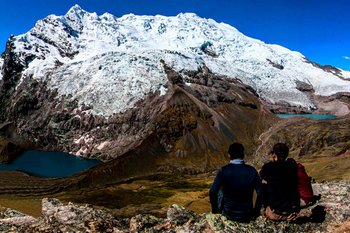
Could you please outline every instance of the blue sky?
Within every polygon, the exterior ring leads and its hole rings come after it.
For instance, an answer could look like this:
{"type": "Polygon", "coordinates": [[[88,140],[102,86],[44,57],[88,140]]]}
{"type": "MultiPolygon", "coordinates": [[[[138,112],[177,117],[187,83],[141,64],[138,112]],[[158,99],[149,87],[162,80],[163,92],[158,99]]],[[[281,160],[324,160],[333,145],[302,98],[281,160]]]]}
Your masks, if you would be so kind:
{"type": "Polygon", "coordinates": [[[50,14],[63,15],[75,4],[79,4],[83,9],[100,14],[107,12],[119,17],[127,13],[150,15],[158,14],[172,16],[182,12],[193,12],[204,18],[211,18],[219,22],[225,22],[235,27],[244,34],[261,40],[267,43],[279,44],[292,50],[299,51],[310,59],[323,65],[327,63],[350,71],[350,0],[74,0],[12,0],[1,2],[0,15],[0,52],[4,50],[6,41],[11,34],[18,35],[24,33],[34,26],[36,21],[45,17],[50,14]]]}

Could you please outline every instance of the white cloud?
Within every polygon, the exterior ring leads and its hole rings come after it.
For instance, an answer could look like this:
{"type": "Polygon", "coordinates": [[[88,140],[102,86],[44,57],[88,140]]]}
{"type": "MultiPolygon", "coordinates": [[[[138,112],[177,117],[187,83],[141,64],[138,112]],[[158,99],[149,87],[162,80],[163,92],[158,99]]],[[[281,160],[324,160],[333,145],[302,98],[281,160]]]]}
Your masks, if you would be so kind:
{"type": "Polygon", "coordinates": [[[349,60],[350,60],[350,57],[348,56],[343,56],[344,59],[349,60]]]}

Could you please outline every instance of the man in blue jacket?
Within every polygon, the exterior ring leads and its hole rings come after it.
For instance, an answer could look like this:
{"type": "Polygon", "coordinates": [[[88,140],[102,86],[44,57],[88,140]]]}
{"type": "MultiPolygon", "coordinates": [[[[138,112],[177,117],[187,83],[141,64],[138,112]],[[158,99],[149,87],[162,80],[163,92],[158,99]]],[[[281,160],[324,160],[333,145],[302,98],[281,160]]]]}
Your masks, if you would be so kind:
{"type": "Polygon", "coordinates": [[[246,165],[243,160],[244,156],[244,148],[242,144],[238,143],[234,143],[230,145],[228,152],[230,159],[230,163],[220,168],[216,177],[210,189],[209,195],[212,209],[212,213],[221,213],[229,219],[241,222],[247,222],[260,213],[260,201],[262,193],[261,180],[255,168],[249,165],[246,165]],[[257,202],[254,209],[253,200],[253,193],[255,189],[257,196],[257,202]],[[218,194],[221,189],[223,195],[222,202],[223,203],[218,203],[218,194]],[[219,204],[220,204],[221,208],[219,210],[219,204]]]}

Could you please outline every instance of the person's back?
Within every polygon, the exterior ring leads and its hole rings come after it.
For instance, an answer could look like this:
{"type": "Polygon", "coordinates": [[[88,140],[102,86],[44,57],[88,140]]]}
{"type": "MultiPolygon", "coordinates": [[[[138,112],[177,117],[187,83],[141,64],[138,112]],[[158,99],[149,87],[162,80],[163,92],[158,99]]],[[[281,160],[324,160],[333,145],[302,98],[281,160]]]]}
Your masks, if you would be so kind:
{"type": "Polygon", "coordinates": [[[267,182],[267,205],[276,210],[282,212],[289,212],[293,210],[298,208],[299,198],[298,190],[297,173],[297,167],[293,164],[286,161],[273,161],[265,164],[261,170],[260,174],[261,178],[267,182]]]}
{"type": "Polygon", "coordinates": [[[267,197],[266,204],[268,207],[266,211],[266,216],[274,220],[286,220],[289,215],[293,213],[297,213],[300,209],[300,200],[298,188],[298,183],[297,164],[286,161],[285,160],[288,154],[289,149],[285,144],[279,143],[274,146],[274,153],[280,153],[279,149],[282,151],[281,155],[276,156],[275,160],[268,163],[263,166],[260,172],[261,179],[266,182],[266,191],[267,197]],[[273,219],[274,217],[269,216],[271,212],[279,216],[280,219],[273,219]]]}
{"type": "Polygon", "coordinates": [[[259,178],[256,169],[248,165],[244,164],[230,164],[223,167],[221,171],[222,179],[223,203],[222,211],[226,215],[233,219],[249,219],[253,214],[253,192],[257,183],[259,178]]]}
{"type": "MultiPolygon", "coordinates": [[[[218,173],[210,190],[210,200],[212,207],[212,212],[217,213],[221,212],[230,219],[243,222],[250,221],[256,212],[253,208],[253,196],[254,188],[257,192],[258,196],[260,196],[261,190],[261,181],[256,170],[251,166],[244,164],[243,159],[243,154],[241,154],[240,158],[235,158],[233,155],[229,164],[219,169],[218,173]],[[218,208],[218,193],[221,188],[223,196],[221,211],[218,208]]],[[[232,144],[230,148],[234,148],[233,150],[244,146],[240,145],[232,144]]]]}

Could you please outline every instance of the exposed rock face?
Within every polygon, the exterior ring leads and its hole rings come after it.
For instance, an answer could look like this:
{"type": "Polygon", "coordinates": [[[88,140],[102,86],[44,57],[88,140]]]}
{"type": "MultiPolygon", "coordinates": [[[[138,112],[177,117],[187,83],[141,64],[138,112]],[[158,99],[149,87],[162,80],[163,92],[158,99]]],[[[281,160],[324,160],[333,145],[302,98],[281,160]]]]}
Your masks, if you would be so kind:
{"type": "MultiPolygon", "coordinates": [[[[125,221],[116,219],[106,211],[94,209],[88,206],[77,206],[73,204],[64,205],[56,199],[43,199],[42,204],[42,217],[37,219],[18,213],[14,217],[6,215],[0,220],[0,231],[2,232],[6,231],[19,232],[119,232],[118,229],[123,230],[123,227],[127,226],[128,220],[125,221]],[[21,221],[17,220],[21,218],[21,221]]],[[[6,213],[11,212],[11,210],[5,209],[6,213]]]]}
{"type": "Polygon", "coordinates": [[[0,164],[2,163],[6,163],[10,162],[17,157],[17,155],[21,152],[21,148],[11,142],[10,142],[6,140],[1,140],[0,138],[0,164]]]}
{"type": "Polygon", "coordinates": [[[338,93],[329,97],[316,97],[315,100],[319,103],[318,106],[319,106],[316,112],[316,113],[327,114],[331,114],[342,117],[350,113],[350,93],[338,93]]]}
{"type": "MultiPolygon", "coordinates": [[[[275,117],[261,105],[253,90],[249,87],[236,80],[227,81],[224,77],[214,75],[205,69],[188,73],[183,82],[178,77],[177,73],[165,65],[165,69],[169,76],[168,93],[160,97],[155,97],[149,101],[140,105],[145,107],[131,112],[134,123],[130,123],[128,130],[122,134],[118,134],[118,144],[109,139],[109,145],[102,149],[101,154],[105,149],[118,154],[118,147],[123,141],[123,137],[131,136],[128,132],[144,133],[144,136],[132,137],[129,144],[125,143],[125,148],[131,148],[128,152],[114,160],[97,167],[86,173],[81,175],[83,182],[83,186],[93,183],[105,183],[111,180],[115,181],[126,179],[131,176],[149,174],[161,172],[199,173],[215,169],[220,165],[226,162],[227,146],[234,141],[240,141],[246,146],[248,158],[253,153],[254,149],[255,138],[268,126],[275,117]],[[139,117],[144,117],[143,123],[137,124],[139,117]],[[137,131],[137,126],[143,124],[147,126],[137,131]]],[[[108,129],[114,126],[109,124],[108,129]]]]}
{"type": "Polygon", "coordinates": [[[294,114],[301,114],[312,113],[312,109],[299,106],[293,106],[286,102],[282,101],[272,104],[267,102],[265,102],[265,106],[271,110],[271,112],[275,113],[276,114],[280,113],[283,114],[287,113],[294,114]]]}
{"type": "Polygon", "coordinates": [[[33,224],[36,220],[34,217],[26,215],[22,213],[15,210],[0,207],[0,231],[3,232],[17,232],[15,231],[20,232],[24,230],[27,225],[33,224]]]}
{"type": "Polygon", "coordinates": [[[46,89],[45,84],[29,79],[24,81],[16,90],[12,90],[16,98],[12,99],[2,96],[8,107],[1,112],[1,116],[5,119],[13,119],[1,128],[2,133],[13,142],[26,148],[38,148],[46,150],[56,150],[72,152],[85,157],[92,157],[110,161],[83,174],[76,175],[70,179],[55,182],[51,184],[45,180],[41,186],[35,179],[35,185],[30,186],[30,179],[14,179],[12,183],[4,185],[1,192],[8,193],[16,186],[18,193],[39,193],[56,192],[69,187],[84,187],[121,181],[133,177],[165,172],[196,173],[214,170],[220,165],[226,163],[227,146],[234,141],[240,141],[246,146],[247,158],[253,153],[258,135],[268,128],[275,118],[269,111],[262,106],[253,89],[237,80],[213,74],[208,68],[202,66],[199,70],[188,72],[184,75],[179,74],[164,63],[164,69],[168,76],[167,93],[163,95],[153,94],[146,96],[144,101],[140,101],[134,109],[106,118],[90,114],[87,106],[79,107],[67,98],[55,98],[56,94],[46,89]],[[24,86],[31,88],[30,92],[35,94],[30,96],[31,102],[35,106],[27,111],[17,111],[18,107],[23,110],[29,100],[21,95],[28,96],[28,90],[24,86]]]}
{"type": "Polygon", "coordinates": [[[239,223],[228,220],[224,216],[217,214],[204,214],[198,215],[178,205],[173,205],[169,207],[166,218],[158,218],[147,214],[137,215],[129,219],[118,219],[114,217],[106,211],[94,209],[89,206],[81,206],[70,203],[68,205],[64,205],[56,199],[43,199],[42,216],[37,219],[9,209],[0,209],[0,231],[23,232],[272,232],[346,232],[349,230],[350,216],[350,206],[348,194],[350,190],[350,184],[347,182],[330,182],[332,183],[314,184],[314,191],[322,195],[321,199],[316,206],[305,209],[301,211],[299,220],[295,223],[281,222],[274,222],[267,220],[262,216],[253,221],[248,224],[239,223]]]}
{"type": "MultiPolygon", "coordinates": [[[[262,106],[254,90],[238,80],[214,74],[205,66],[195,71],[189,71],[185,74],[180,74],[164,63],[164,70],[169,80],[166,87],[168,91],[164,94],[156,93],[147,95],[143,101],[139,101],[134,108],[107,118],[92,114],[89,110],[89,106],[79,106],[67,97],[58,98],[57,93],[48,90],[45,83],[28,78],[24,80],[16,89],[12,89],[11,99],[5,95],[1,96],[2,102],[6,103],[0,114],[2,121],[6,122],[12,119],[12,123],[2,129],[3,134],[18,145],[43,149],[70,152],[84,157],[101,159],[105,161],[120,157],[137,159],[151,165],[144,170],[156,172],[181,170],[189,172],[201,172],[214,169],[227,159],[222,155],[226,154],[227,146],[234,140],[240,141],[246,145],[248,154],[254,150],[254,139],[268,127],[273,118],[272,114],[262,106]],[[156,153],[152,156],[152,147],[156,153]]],[[[130,162],[129,176],[133,170],[142,176],[143,164],[139,167],[130,162]]],[[[120,165],[112,166],[108,169],[123,174],[120,165]]]]}
{"type": "Polygon", "coordinates": [[[304,92],[314,92],[313,86],[310,84],[297,80],[296,83],[296,88],[301,91],[304,92]]]}
{"type": "Polygon", "coordinates": [[[339,68],[329,65],[321,65],[311,61],[307,59],[306,58],[306,62],[311,64],[316,67],[321,69],[329,73],[331,73],[343,79],[344,77],[342,73],[342,69],[341,71],[339,68]]]}

